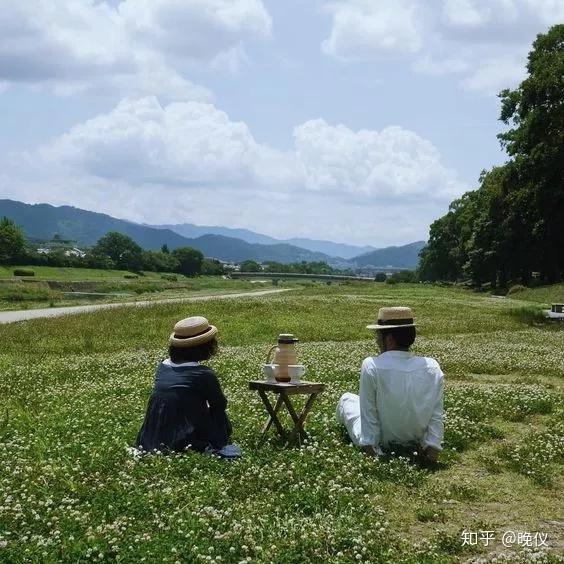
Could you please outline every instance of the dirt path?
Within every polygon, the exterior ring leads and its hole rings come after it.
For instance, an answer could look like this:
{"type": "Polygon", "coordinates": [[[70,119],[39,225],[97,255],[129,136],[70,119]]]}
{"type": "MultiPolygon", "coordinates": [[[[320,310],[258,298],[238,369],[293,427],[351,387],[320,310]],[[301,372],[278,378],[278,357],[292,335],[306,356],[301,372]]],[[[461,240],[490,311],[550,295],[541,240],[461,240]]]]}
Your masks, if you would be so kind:
{"type": "Polygon", "coordinates": [[[0,324],[9,323],[33,319],[51,317],[89,312],[104,309],[127,307],[140,307],[158,304],[187,302],[206,301],[216,299],[228,299],[255,296],[261,296],[279,293],[291,290],[293,288],[287,288],[283,289],[277,289],[247,292],[241,293],[219,294],[204,296],[194,296],[182,298],[173,298],[157,300],[148,300],[133,302],[129,302],[72,306],[56,308],[49,308],[28,310],[8,311],[4,311],[0,312],[0,324]]]}

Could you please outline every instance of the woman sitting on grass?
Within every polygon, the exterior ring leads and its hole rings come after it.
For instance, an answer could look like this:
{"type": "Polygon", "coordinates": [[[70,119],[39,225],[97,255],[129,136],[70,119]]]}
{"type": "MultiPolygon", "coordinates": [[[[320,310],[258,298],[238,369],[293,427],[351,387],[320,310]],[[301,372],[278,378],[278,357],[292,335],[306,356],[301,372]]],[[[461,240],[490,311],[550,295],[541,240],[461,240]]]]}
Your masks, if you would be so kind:
{"type": "Polygon", "coordinates": [[[232,429],[226,410],[227,402],[214,370],[199,363],[208,359],[217,352],[217,328],[209,323],[206,318],[198,316],[184,319],[176,323],[169,340],[169,357],[159,364],[155,377],[154,387],[148,403],[145,419],[137,437],[136,446],[146,452],[157,451],[183,451],[189,448],[200,452],[215,453],[225,457],[238,457],[241,451],[234,445],[229,445],[232,429]]]}

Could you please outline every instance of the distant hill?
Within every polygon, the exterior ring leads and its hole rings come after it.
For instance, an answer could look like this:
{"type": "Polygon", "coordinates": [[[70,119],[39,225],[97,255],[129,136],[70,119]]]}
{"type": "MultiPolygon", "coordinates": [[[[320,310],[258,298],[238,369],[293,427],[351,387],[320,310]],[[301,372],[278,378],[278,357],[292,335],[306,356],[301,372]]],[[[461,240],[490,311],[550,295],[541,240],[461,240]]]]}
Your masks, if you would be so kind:
{"type": "Polygon", "coordinates": [[[7,216],[23,228],[28,239],[47,240],[57,234],[63,239],[70,239],[83,246],[90,246],[109,231],[118,231],[127,235],[146,250],[158,250],[165,243],[171,250],[181,246],[189,246],[199,249],[204,255],[226,261],[239,262],[249,259],[263,262],[268,260],[282,263],[322,261],[339,268],[350,268],[368,266],[382,267],[387,266],[414,268],[418,262],[418,252],[426,244],[422,241],[402,246],[379,249],[360,254],[349,260],[321,251],[311,250],[316,248],[339,251],[341,256],[349,254],[352,250],[364,248],[324,241],[305,239],[293,239],[281,241],[252,231],[217,227],[213,228],[231,234],[238,233],[240,237],[203,233],[207,227],[184,224],[173,228],[185,227],[185,233],[191,233],[193,237],[188,237],[168,228],[158,228],[114,218],[108,215],[67,206],[54,206],[47,204],[28,204],[3,198],[0,202],[0,217],[7,216]],[[243,237],[251,238],[258,242],[245,241],[243,237]],[[303,243],[299,245],[289,243],[288,241],[303,243]]]}
{"type": "Polygon", "coordinates": [[[22,227],[28,238],[39,239],[50,239],[57,233],[64,239],[72,239],[85,246],[90,246],[109,231],[118,231],[132,237],[143,249],[156,250],[166,243],[171,249],[189,244],[186,239],[173,231],[156,229],[119,219],[103,214],[84,210],[68,206],[57,207],[47,204],[29,204],[5,199],[0,201],[0,215],[9,217],[22,227]]]}
{"type": "Polygon", "coordinates": [[[330,241],[309,239],[305,238],[293,238],[285,241],[284,242],[291,244],[314,251],[344,258],[345,259],[351,259],[358,255],[376,250],[376,248],[371,246],[358,246],[341,243],[335,243],[330,241]]]}
{"type": "Polygon", "coordinates": [[[330,241],[305,238],[278,239],[246,229],[234,228],[229,228],[218,226],[202,226],[188,223],[178,224],[154,225],[152,227],[169,229],[185,237],[193,238],[209,234],[219,235],[241,239],[249,243],[256,244],[270,245],[283,244],[295,246],[315,252],[323,253],[327,255],[349,259],[355,256],[375,250],[375,247],[367,246],[359,246],[337,243],[330,241]]]}
{"type": "Polygon", "coordinates": [[[393,246],[380,249],[354,257],[351,261],[360,267],[365,267],[369,266],[376,267],[392,266],[400,268],[408,268],[412,269],[416,267],[419,261],[419,252],[426,244],[425,240],[416,242],[401,246],[393,246]]]}
{"type": "Polygon", "coordinates": [[[281,263],[323,261],[336,266],[340,264],[344,268],[349,266],[344,260],[321,253],[317,253],[291,245],[283,244],[265,245],[248,243],[240,239],[218,235],[204,235],[195,239],[191,239],[193,246],[199,249],[207,256],[214,256],[226,261],[239,262],[251,258],[260,262],[269,261],[275,261],[281,263]],[[221,257],[214,253],[219,247],[221,251],[221,257]]]}
{"type": "Polygon", "coordinates": [[[196,238],[205,235],[218,235],[233,238],[240,239],[248,243],[255,244],[260,244],[267,245],[280,243],[280,241],[268,236],[245,229],[233,228],[229,228],[218,226],[204,226],[187,223],[181,224],[152,225],[152,227],[169,229],[185,237],[192,238],[196,238]]]}
{"type": "Polygon", "coordinates": [[[204,255],[227,261],[239,262],[248,259],[260,261],[272,260],[283,263],[307,261],[325,261],[335,266],[348,266],[344,260],[287,244],[275,244],[271,245],[251,244],[236,238],[217,235],[205,235],[195,238],[187,238],[169,229],[161,229],[114,218],[108,215],[67,206],[56,207],[48,204],[29,204],[5,199],[0,201],[0,217],[7,216],[21,226],[29,239],[50,239],[57,233],[64,239],[71,239],[84,246],[90,246],[109,231],[118,231],[127,235],[137,242],[143,248],[149,250],[158,250],[165,243],[171,250],[183,246],[189,246],[199,249],[204,255]]]}

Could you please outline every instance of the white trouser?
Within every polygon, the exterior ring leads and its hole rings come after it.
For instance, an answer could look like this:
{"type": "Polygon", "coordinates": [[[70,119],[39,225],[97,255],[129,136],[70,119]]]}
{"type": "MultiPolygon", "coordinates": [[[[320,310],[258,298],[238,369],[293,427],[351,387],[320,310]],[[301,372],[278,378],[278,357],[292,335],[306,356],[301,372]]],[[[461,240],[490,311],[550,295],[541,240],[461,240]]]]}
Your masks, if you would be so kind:
{"type": "Polygon", "coordinates": [[[336,410],[336,418],[339,423],[344,424],[354,445],[359,446],[361,430],[360,412],[359,395],[351,393],[346,393],[341,396],[338,402],[336,410]]]}

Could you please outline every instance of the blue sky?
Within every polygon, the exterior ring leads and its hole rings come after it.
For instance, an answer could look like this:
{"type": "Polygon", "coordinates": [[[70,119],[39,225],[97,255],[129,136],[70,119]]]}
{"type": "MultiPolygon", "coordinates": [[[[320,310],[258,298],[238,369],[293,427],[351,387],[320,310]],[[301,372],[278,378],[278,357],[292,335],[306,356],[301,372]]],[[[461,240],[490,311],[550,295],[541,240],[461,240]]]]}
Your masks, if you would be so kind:
{"type": "Polygon", "coordinates": [[[525,74],[526,55],[535,36],[564,19],[564,0],[389,0],[311,0],[128,0],[108,2],[81,0],[27,0],[23,3],[1,2],[0,23],[0,196],[26,201],[73,205],[140,222],[216,224],[248,228],[278,237],[304,236],[380,247],[427,238],[429,223],[444,213],[450,201],[475,185],[480,172],[506,159],[495,136],[501,129],[497,91],[516,86],[525,74]]]}

